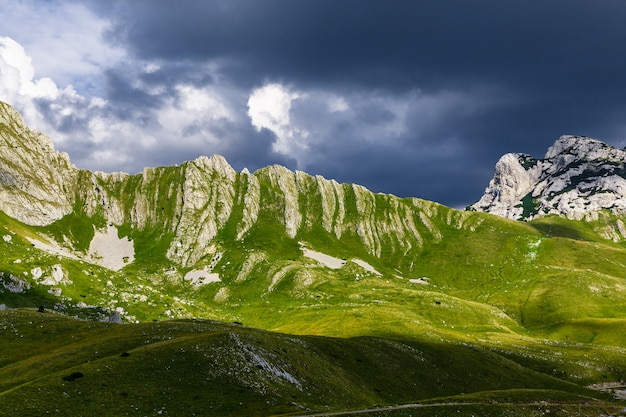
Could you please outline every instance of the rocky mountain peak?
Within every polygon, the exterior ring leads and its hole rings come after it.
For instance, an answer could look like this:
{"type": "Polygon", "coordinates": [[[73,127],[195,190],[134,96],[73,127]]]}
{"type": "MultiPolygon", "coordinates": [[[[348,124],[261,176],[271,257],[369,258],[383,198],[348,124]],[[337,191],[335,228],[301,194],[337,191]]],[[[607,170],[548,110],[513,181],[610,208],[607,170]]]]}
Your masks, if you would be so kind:
{"type": "Polygon", "coordinates": [[[610,154],[617,155],[624,151],[606,144],[596,139],[583,136],[563,135],[549,148],[544,159],[553,159],[559,157],[570,156],[575,159],[586,160],[593,160],[599,157],[610,154]]]}
{"type": "Polygon", "coordinates": [[[595,139],[582,136],[565,135],[560,137],[548,150],[543,159],[536,159],[527,154],[512,153],[506,154],[497,162],[493,177],[480,200],[469,207],[470,210],[489,212],[503,217],[522,220],[553,214],[563,215],[571,219],[595,218],[599,212],[606,209],[618,214],[626,213],[626,152],[595,139]]]}

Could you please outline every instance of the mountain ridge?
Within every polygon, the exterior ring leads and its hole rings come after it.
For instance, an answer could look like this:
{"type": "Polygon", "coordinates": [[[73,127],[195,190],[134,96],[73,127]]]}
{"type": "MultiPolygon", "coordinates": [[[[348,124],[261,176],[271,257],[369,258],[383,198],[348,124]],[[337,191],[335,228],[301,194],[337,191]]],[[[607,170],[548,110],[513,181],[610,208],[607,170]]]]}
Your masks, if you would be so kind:
{"type": "Polygon", "coordinates": [[[239,240],[252,228],[262,211],[270,211],[280,222],[287,236],[292,239],[302,230],[320,226],[325,232],[340,238],[347,232],[356,232],[356,236],[372,256],[381,256],[382,240],[389,239],[390,234],[400,235],[400,239],[391,239],[397,242],[406,242],[404,250],[419,246],[423,238],[416,222],[428,229],[428,215],[435,203],[417,199],[401,199],[387,194],[375,194],[357,184],[340,184],[335,181],[274,165],[262,168],[251,174],[246,170],[238,173],[220,155],[204,156],[170,167],[146,168],[139,174],[91,172],[77,169],[66,154],[56,152],[47,136],[29,131],[15,111],[3,104],[4,119],[2,135],[10,150],[0,157],[5,167],[0,176],[2,198],[0,210],[29,225],[46,226],[69,214],[83,214],[102,225],[110,223],[119,228],[125,224],[140,230],[157,227],[173,235],[167,253],[168,259],[184,267],[190,267],[206,255],[212,241],[232,218],[237,218],[235,238],[239,240]],[[33,152],[34,145],[15,149],[10,141],[23,136],[30,143],[41,141],[45,144],[39,153],[33,152]],[[30,167],[49,166],[49,172],[37,176],[43,183],[27,176],[32,174],[30,167]],[[6,164],[10,161],[28,161],[23,164],[6,164]],[[25,211],[23,205],[34,208],[25,211]]]}

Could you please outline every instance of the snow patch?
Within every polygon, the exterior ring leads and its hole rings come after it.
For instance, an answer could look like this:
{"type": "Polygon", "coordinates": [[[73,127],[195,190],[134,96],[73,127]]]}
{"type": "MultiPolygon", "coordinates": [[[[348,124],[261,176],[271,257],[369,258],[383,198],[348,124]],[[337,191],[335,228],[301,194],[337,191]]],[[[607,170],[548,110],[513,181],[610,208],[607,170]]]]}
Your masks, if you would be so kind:
{"type": "MultiPolygon", "coordinates": [[[[303,255],[320,263],[331,269],[339,269],[343,267],[347,262],[346,260],[337,258],[326,254],[308,249],[303,242],[300,242],[300,247],[303,252],[303,255]]],[[[363,260],[357,259],[351,259],[351,263],[352,261],[367,271],[376,275],[381,276],[382,274],[378,271],[371,265],[363,260]]]]}
{"type": "Polygon", "coordinates": [[[54,255],[61,256],[71,259],[77,260],[81,259],[69,250],[63,247],[59,246],[56,242],[48,240],[43,240],[43,237],[39,236],[40,239],[32,239],[28,237],[25,237],[34,247],[38,249],[54,255]]]}

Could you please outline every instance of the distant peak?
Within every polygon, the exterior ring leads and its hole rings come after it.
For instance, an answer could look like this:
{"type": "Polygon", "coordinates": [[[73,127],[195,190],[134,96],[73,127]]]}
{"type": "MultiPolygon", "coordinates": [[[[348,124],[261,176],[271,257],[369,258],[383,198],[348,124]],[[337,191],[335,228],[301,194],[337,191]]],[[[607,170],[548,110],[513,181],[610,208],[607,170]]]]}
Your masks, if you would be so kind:
{"type": "Polygon", "coordinates": [[[506,154],[496,164],[494,175],[481,199],[470,207],[471,210],[483,211],[509,218],[523,220],[555,214],[577,219],[596,217],[601,210],[608,210],[615,213],[626,214],[626,152],[596,139],[584,136],[562,135],[548,150],[544,159],[536,159],[524,154],[506,154]]]}

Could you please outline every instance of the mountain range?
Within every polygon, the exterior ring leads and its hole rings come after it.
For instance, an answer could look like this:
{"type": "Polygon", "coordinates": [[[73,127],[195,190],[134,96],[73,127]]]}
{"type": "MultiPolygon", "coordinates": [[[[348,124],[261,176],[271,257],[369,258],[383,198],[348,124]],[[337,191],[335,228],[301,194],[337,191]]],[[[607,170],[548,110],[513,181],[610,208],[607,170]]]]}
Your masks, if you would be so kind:
{"type": "MultiPolygon", "coordinates": [[[[278,166],[237,173],[221,156],[201,157],[176,166],[147,168],[138,174],[92,172],[74,167],[67,154],[57,152],[48,136],[31,130],[11,106],[0,102],[0,308],[0,324],[7,331],[0,341],[0,378],[1,415],[19,415],[36,389],[43,400],[21,415],[41,415],[52,399],[66,396],[57,412],[68,415],[100,413],[118,415],[131,405],[145,413],[179,415],[260,415],[369,408],[378,405],[431,401],[446,415],[459,406],[466,415],[502,410],[510,415],[536,415],[542,407],[563,415],[605,415],[625,409],[616,396],[626,375],[626,319],[626,227],[624,223],[624,151],[587,137],[562,136],[540,160],[521,153],[502,156],[483,197],[464,212],[416,198],[399,198],[278,166]],[[176,370],[177,383],[187,388],[165,400],[157,391],[173,393],[166,362],[182,363],[176,370]],[[108,377],[126,388],[105,388],[101,371],[107,366],[116,370],[108,377]],[[152,388],[140,384],[136,375],[150,373],[152,388]],[[187,392],[197,396],[197,404],[181,406],[187,392]],[[191,369],[214,369],[193,376],[191,369]]],[[[416,406],[389,410],[387,415],[438,415],[416,406]]]]}

